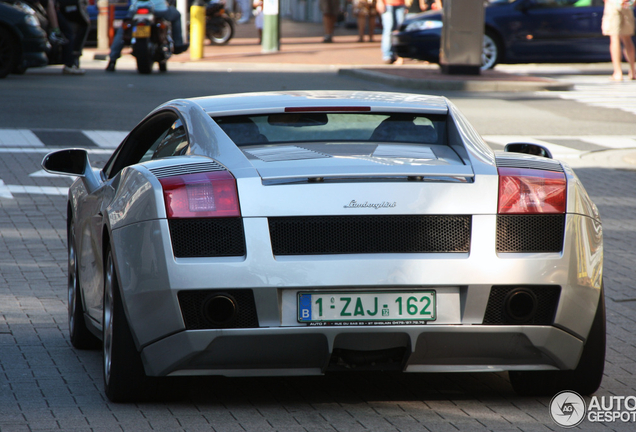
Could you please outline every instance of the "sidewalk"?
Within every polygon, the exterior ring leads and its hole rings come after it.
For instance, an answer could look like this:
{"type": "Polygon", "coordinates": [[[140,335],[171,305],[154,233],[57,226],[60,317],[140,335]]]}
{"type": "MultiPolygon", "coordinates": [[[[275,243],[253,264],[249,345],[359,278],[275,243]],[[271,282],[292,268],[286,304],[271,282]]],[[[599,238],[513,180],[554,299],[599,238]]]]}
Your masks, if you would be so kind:
{"type": "MultiPolygon", "coordinates": [[[[280,51],[272,53],[263,53],[257,37],[257,33],[252,21],[246,24],[237,24],[234,36],[227,45],[221,46],[210,45],[205,41],[203,58],[199,60],[191,60],[189,51],[171,58],[170,62],[191,64],[199,68],[237,67],[255,70],[263,69],[268,70],[292,67],[302,69],[323,69],[336,70],[341,74],[409,89],[453,91],[519,91],[570,90],[572,85],[549,78],[513,74],[495,70],[484,71],[479,76],[465,75],[446,75],[441,73],[438,65],[407,59],[400,65],[384,65],[381,56],[380,44],[381,34],[375,34],[373,42],[358,42],[357,30],[341,26],[336,29],[333,43],[322,43],[323,32],[321,23],[296,22],[282,19],[280,51]]],[[[85,54],[96,58],[103,58],[109,52],[88,48],[85,54]]],[[[121,62],[134,60],[124,52],[121,62]]]]}

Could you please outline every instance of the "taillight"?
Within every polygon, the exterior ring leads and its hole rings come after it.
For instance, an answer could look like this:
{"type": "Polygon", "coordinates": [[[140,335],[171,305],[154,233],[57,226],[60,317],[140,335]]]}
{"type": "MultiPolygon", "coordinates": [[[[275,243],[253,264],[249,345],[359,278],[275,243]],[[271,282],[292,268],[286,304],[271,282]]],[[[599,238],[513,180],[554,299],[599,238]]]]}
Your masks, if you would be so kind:
{"type": "Polygon", "coordinates": [[[136,12],[136,14],[148,14],[150,13],[150,9],[146,8],[138,8],[136,12]]]}
{"type": "Polygon", "coordinates": [[[162,184],[167,217],[171,219],[186,218],[231,217],[240,217],[240,212],[236,182],[233,176],[226,171],[213,172],[183,175],[159,179],[162,184]]]}
{"type": "Polygon", "coordinates": [[[499,176],[499,189],[498,214],[552,214],[565,213],[567,194],[566,189],[567,184],[565,174],[560,172],[530,169],[512,168],[502,168],[498,168],[499,176]]]}

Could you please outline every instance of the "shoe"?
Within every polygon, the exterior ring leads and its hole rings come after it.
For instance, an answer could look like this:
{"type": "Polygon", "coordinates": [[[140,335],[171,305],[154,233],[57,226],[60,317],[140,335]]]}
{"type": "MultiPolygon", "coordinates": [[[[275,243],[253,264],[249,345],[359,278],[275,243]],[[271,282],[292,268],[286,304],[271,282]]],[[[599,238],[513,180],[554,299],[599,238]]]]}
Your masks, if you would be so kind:
{"type": "Polygon", "coordinates": [[[391,58],[385,58],[384,60],[383,58],[383,63],[388,64],[393,64],[395,61],[395,59],[391,58]]]}
{"type": "Polygon", "coordinates": [[[359,43],[364,42],[364,38],[361,36],[360,35],[357,41],[359,43]]]}
{"type": "Polygon", "coordinates": [[[325,35],[323,39],[323,43],[331,43],[333,42],[332,37],[331,35],[325,35]]]}
{"type": "Polygon", "coordinates": [[[173,49],[173,54],[176,55],[180,54],[188,50],[189,46],[189,44],[185,44],[183,45],[175,45],[173,49]]]}
{"type": "Polygon", "coordinates": [[[115,72],[116,61],[114,60],[110,60],[108,64],[106,69],[104,69],[108,72],[115,72]]]}
{"type": "Polygon", "coordinates": [[[63,74],[68,75],[84,75],[86,70],[78,68],[78,67],[74,65],[70,67],[68,66],[64,66],[62,72],[63,74]]]}

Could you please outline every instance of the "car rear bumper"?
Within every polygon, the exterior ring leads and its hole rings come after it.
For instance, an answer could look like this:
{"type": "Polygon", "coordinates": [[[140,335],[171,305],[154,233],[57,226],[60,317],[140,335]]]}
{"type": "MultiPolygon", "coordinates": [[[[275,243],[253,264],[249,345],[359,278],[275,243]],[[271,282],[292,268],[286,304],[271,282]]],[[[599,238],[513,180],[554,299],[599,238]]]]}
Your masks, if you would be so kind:
{"type": "Polygon", "coordinates": [[[205,330],[180,332],[143,348],[142,355],[147,374],[152,376],[207,375],[242,376],[292,375],[316,375],[332,370],[378,369],[411,372],[467,372],[515,370],[540,370],[573,369],[577,364],[584,344],[581,340],[557,328],[548,326],[531,327],[527,326],[430,326],[366,327],[362,328],[320,327],[205,330]]]}
{"type": "Polygon", "coordinates": [[[575,367],[595,314],[601,291],[602,269],[602,231],[599,222],[585,216],[570,214],[567,219],[562,253],[496,253],[496,215],[473,215],[470,253],[315,255],[309,256],[275,256],[272,252],[267,218],[244,218],[246,256],[207,258],[173,258],[168,221],[160,219],[130,225],[113,231],[114,252],[126,313],[149,375],[163,375],[200,372],[228,375],[318,373],[328,370],[335,349],[349,351],[354,358],[365,351],[382,356],[383,352],[405,371],[460,370],[487,370],[549,368],[569,369],[575,367]],[[437,320],[419,325],[364,325],[312,326],[298,321],[298,293],[303,292],[375,292],[380,290],[409,291],[434,290],[437,297],[437,320]],[[222,293],[233,295],[241,290],[253,296],[252,323],[223,328],[193,327],[187,323],[189,313],[200,314],[205,297],[222,293]],[[500,314],[505,303],[493,299],[493,292],[511,287],[528,289],[538,297],[550,290],[556,290],[557,296],[546,303],[551,308],[546,319],[528,325],[487,318],[489,308],[500,314]],[[194,292],[204,293],[187,313],[180,295],[194,292]],[[145,250],[145,253],[120,256],[117,251],[145,250]],[[407,350],[401,358],[394,349],[407,350]]]}

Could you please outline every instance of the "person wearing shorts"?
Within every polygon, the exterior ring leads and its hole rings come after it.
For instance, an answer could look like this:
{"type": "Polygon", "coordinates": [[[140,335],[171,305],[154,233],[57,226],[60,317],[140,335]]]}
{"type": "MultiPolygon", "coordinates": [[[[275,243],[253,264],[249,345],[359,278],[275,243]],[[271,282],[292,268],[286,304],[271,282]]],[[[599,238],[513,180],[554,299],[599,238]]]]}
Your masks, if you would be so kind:
{"type": "Polygon", "coordinates": [[[323,15],[323,25],[325,34],[323,42],[328,43],[333,42],[333,36],[335,25],[340,8],[340,0],[320,0],[320,8],[323,15]]]}
{"type": "Polygon", "coordinates": [[[621,45],[622,43],[622,51],[629,66],[628,78],[633,81],[636,77],[635,64],[636,49],[632,40],[635,30],[635,22],[633,8],[633,1],[625,0],[605,0],[604,11],[602,21],[602,34],[610,37],[610,53],[613,66],[613,72],[612,79],[616,81],[622,81],[623,75],[621,61],[622,63],[621,45]]]}

